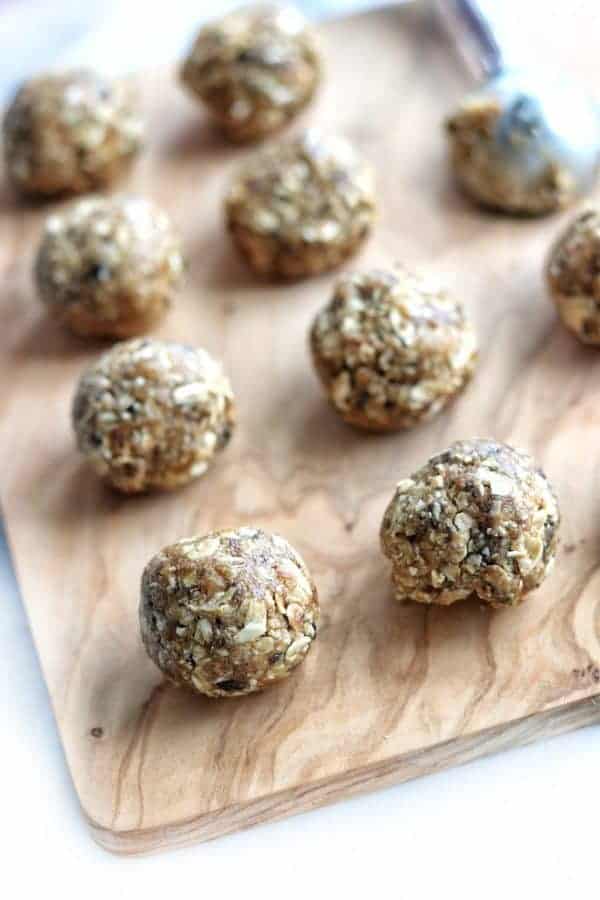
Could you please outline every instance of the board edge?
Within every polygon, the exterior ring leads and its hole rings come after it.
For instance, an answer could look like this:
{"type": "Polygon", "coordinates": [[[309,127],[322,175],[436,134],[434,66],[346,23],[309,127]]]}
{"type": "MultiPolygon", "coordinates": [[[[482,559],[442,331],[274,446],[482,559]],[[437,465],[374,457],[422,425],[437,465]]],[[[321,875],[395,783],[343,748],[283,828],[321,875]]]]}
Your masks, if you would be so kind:
{"type": "Polygon", "coordinates": [[[236,804],[217,811],[164,826],[119,831],[100,825],[83,809],[84,816],[95,842],[112,854],[128,856],[145,855],[204,842],[258,825],[272,822],[356,796],[395,785],[454,766],[461,765],[515,747],[524,746],[542,738],[548,739],[587,726],[600,723],[600,693],[464,736],[453,738],[426,748],[398,755],[365,767],[355,768],[333,778],[324,778],[307,785],[284,790],[244,803],[236,804]]]}

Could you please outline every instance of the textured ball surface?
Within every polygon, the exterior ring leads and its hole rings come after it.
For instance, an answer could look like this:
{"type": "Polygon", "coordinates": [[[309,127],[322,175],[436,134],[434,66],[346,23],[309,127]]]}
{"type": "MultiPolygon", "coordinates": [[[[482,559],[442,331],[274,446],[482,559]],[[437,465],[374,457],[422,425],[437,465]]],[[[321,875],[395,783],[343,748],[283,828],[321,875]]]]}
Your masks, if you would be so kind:
{"type": "Polygon", "coordinates": [[[458,181],[474,201],[495,210],[517,215],[544,215],[563,208],[594,187],[598,172],[600,137],[600,122],[596,102],[576,83],[572,82],[562,71],[554,77],[548,72],[537,73],[529,69],[509,67],[490,79],[473,93],[464,98],[453,115],[446,122],[452,165],[458,181]]]}
{"type": "Polygon", "coordinates": [[[214,697],[242,695],[254,692],[284,678],[303,661],[315,638],[319,614],[319,607],[316,588],[302,559],[286,540],[255,528],[245,527],[234,530],[226,530],[184,540],[164,548],[148,563],[142,577],[140,621],[143,642],[151,658],[175,684],[187,686],[199,693],[214,697]]]}
{"type": "Polygon", "coordinates": [[[587,210],[579,215],[560,236],[551,251],[546,266],[546,279],[549,291],[563,324],[585,344],[600,345],[600,213],[595,210],[587,210]]]}
{"type": "Polygon", "coordinates": [[[398,600],[447,605],[472,596],[494,607],[517,606],[527,593],[541,584],[554,563],[560,517],[556,498],[548,481],[527,453],[491,440],[458,441],[444,452],[433,457],[412,476],[400,482],[383,518],[381,536],[383,552],[391,560],[393,585],[398,600]]]}
{"type": "Polygon", "coordinates": [[[376,209],[372,168],[359,157],[345,140],[310,131],[291,141],[277,143],[259,152],[244,165],[230,188],[226,201],[226,216],[228,228],[241,254],[256,272],[275,279],[304,277],[332,269],[355,252],[367,237],[374,223],[376,209]]]}
{"type": "Polygon", "coordinates": [[[392,430],[411,427],[436,415],[455,394],[463,388],[473,373],[477,358],[477,344],[474,330],[460,303],[423,277],[399,269],[395,271],[371,271],[342,276],[335,286],[332,299],[317,315],[310,333],[310,342],[315,366],[333,407],[348,423],[372,430],[392,430]]]}
{"type": "Polygon", "coordinates": [[[117,344],[104,354],[81,376],[73,404],[73,424],[79,449],[99,475],[120,491],[133,494],[155,488],[169,489],[179,487],[204,474],[216,456],[229,442],[235,420],[234,399],[230,384],[221,367],[206,351],[171,342],[139,338],[117,344]]]}
{"type": "Polygon", "coordinates": [[[288,122],[309,102],[319,83],[321,70],[320,55],[315,35],[302,14],[291,6],[261,5],[241,8],[202,28],[183,66],[181,76],[186,87],[206,104],[229,138],[235,141],[256,140],[276,131],[288,122]]]}
{"type": "Polygon", "coordinates": [[[3,130],[5,166],[9,179],[18,190],[26,194],[45,196],[92,191],[111,183],[126,169],[141,147],[143,136],[143,124],[134,95],[128,85],[121,81],[111,82],[91,70],[80,69],[42,75],[26,82],[17,92],[4,117],[3,130]]]}
{"type": "Polygon", "coordinates": [[[47,219],[37,255],[34,271],[38,293],[52,316],[80,335],[124,338],[146,331],[160,320],[176,295],[182,282],[183,258],[180,241],[167,215],[146,199],[134,196],[108,197],[93,196],[78,200],[63,212],[54,214],[47,219]]]}

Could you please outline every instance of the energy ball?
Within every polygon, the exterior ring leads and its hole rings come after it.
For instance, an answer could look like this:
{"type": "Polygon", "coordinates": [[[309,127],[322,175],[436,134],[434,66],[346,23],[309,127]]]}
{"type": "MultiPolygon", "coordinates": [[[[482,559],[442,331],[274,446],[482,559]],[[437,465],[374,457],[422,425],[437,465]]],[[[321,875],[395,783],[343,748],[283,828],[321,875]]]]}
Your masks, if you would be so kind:
{"type": "Polygon", "coordinates": [[[466,598],[476,598],[494,607],[517,606],[527,593],[540,585],[554,564],[560,517],[557,501],[549,482],[527,453],[491,440],[456,441],[448,450],[433,457],[416,473],[400,482],[383,518],[381,536],[383,552],[392,562],[392,579],[397,600],[447,605],[466,598]]]}
{"type": "Polygon", "coordinates": [[[143,125],[134,95],[128,85],[121,81],[110,82],[92,70],[79,69],[71,71],[46,74],[29,80],[19,89],[4,116],[3,129],[5,166],[10,182],[24,194],[50,196],[65,193],[81,193],[95,190],[111,183],[127,168],[142,145],[143,125]]]}
{"type": "Polygon", "coordinates": [[[359,157],[345,140],[310,131],[293,140],[279,143],[266,148],[244,165],[231,187],[226,200],[227,226],[241,254],[256,272],[272,278],[297,278],[317,274],[334,268],[358,250],[372,228],[376,209],[372,168],[359,157]]]}
{"type": "Polygon", "coordinates": [[[560,236],[551,251],[546,266],[546,279],[549,290],[563,324],[585,344],[600,345],[600,212],[589,210],[580,214],[560,236]]]}
{"type": "Polygon", "coordinates": [[[183,82],[193,94],[203,100],[230,139],[236,141],[256,140],[276,131],[293,118],[311,99],[320,80],[320,54],[315,36],[301,12],[290,6],[262,5],[241,8],[206,26],[201,30],[183,66],[181,75],[183,82]]]}
{"type": "Polygon", "coordinates": [[[163,549],[147,565],[142,576],[140,618],[142,639],[150,657],[168,678],[177,685],[185,685],[198,693],[214,697],[238,696],[258,691],[284,678],[304,660],[316,635],[319,612],[317,590],[302,558],[284,538],[250,527],[225,530],[180,541],[163,549]]]}
{"type": "Polygon", "coordinates": [[[179,487],[204,474],[216,456],[229,442],[235,420],[234,400],[231,387],[220,366],[206,351],[176,343],[146,338],[138,338],[115,345],[81,376],[74,399],[72,417],[78,448],[99,475],[117,489],[126,493],[137,493],[152,489],[171,489],[179,487]]]}
{"type": "Polygon", "coordinates": [[[34,275],[39,295],[50,314],[79,335],[123,338],[144,332],[161,319],[181,285],[184,265],[180,241],[167,215],[146,199],[134,196],[106,197],[95,196],[82,199],[47,219],[34,267],[34,275]]]}
{"type": "Polygon", "coordinates": [[[333,407],[346,422],[369,430],[384,431],[408,428],[433,417],[463,388],[473,373],[477,358],[476,336],[461,304],[421,276],[402,269],[394,271],[372,271],[342,276],[335,286],[332,299],[317,315],[309,335],[315,367],[333,407]]]}
{"type": "Polygon", "coordinates": [[[490,80],[481,88],[466,97],[446,122],[451,163],[458,181],[471,198],[485,207],[516,215],[541,215],[551,213],[568,205],[592,187],[597,174],[600,137],[600,122],[595,106],[577,86],[570,85],[561,72],[560,81],[541,79],[522,71],[510,70],[490,80]]]}

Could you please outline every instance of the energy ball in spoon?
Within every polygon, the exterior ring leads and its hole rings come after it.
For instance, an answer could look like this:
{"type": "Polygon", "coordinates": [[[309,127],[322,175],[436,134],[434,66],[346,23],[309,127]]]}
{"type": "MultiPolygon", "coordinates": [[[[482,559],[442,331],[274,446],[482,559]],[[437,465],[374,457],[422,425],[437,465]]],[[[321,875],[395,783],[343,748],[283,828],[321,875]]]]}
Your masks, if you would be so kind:
{"type": "Polygon", "coordinates": [[[161,319],[181,286],[183,267],[181,242],[167,215],[148,200],[133,196],[91,196],[78,201],[47,219],[35,262],[34,273],[39,295],[51,315],[79,335],[122,338],[145,332],[161,319]]]}
{"type": "Polygon", "coordinates": [[[495,441],[477,439],[456,442],[446,451],[434,456],[412,476],[399,482],[382,521],[381,538],[383,552],[392,562],[392,580],[397,600],[447,605],[471,597],[495,607],[517,606],[531,590],[540,585],[553,566],[557,544],[560,515],[555,495],[546,477],[527,453],[495,441]]]}
{"type": "Polygon", "coordinates": [[[250,266],[258,273],[274,279],[290,279],[313,275],[333,269],[359,249],[374,225],[376,209],[373,170],[344,139],[310,131],[292,140],[274,144],[260,152],[243,165],[226,197],[226,222],[234,242],[250,266]]]}
{"type": "Polygon", "coordinates": [[[301,556],[282,538],[250,526],[187,539],[166,547],[150,560],[143,573],[139,614],[143,642],[150,657],[171,681],[212,697],[232,697],[256,692],[288,676],[305,658],[316,636],[319,610],[316,587],[301,556]]]}
{"type": "Polygon", "coordinates": [[[74,399],[72,415],[78,448],[99,475],[115,488],[126,493],[137,493],[156,488],[171,489],[181,486],[204,474],[230,439],[235,420],[234,398],[230,384],[221,367],[206,351],[176,343],[144,338],[138,338],[115,345],[81,376],[74,399]]]}
{"type": "Polygon", "coordinates": [[[291,120],[311,99],[320,80],[320,54],[314,33],[301,13],[291,6],[261,5],[243,7],[202,28],[182,68],[182,81],[194,95],[204,101],[228,137],[235,141],[256,140],[274,132],[291,120]]]}
{"type": "Polygon", "coordinates": [[[127,168],[140,149],[143,136],[143,124],[135,96],[125,81],[109,81],[91,69],[76,70],[46,74],[30,79],[19,89],[4,116],[3,135],[5,166],[8,178],[19,191],[29,195],[49,197],[65,193],[81,193],[95,190],[111,183],[127,168]]]}
{"type": "Polygon", "coordinates": [[[477,343],[474,330],[461,304],[426,278],[398,268],[390,271],[372,271],[342,276],[335,286],[332,299],[317,315],[309,335],[315,367],[333,407],[346,422],[369,430],[384,431],[408,428],[433,417],[464,387],[473,373],[477,359],[477,343]]]}
{"type": "Polygon", "coordinates": [[[502,73],[462,101],[446,123],[452,166],[457,179],[467,194],[477,202],[492,209],[518,215],[540,215],[550,213],[567,206],[592,187],[597,173],[600,145],[600,119],[596,107],[583,92],[563,78],[559,82],[516,70],[502,73]]]}
{"type": "Polygon", "coordinates": [[[548,288],[563,324],[584,344],[600,345],[600,213],[596,210],[587,210],[579,215],[558,238],[549,255],[545,272],[548,288]]]}

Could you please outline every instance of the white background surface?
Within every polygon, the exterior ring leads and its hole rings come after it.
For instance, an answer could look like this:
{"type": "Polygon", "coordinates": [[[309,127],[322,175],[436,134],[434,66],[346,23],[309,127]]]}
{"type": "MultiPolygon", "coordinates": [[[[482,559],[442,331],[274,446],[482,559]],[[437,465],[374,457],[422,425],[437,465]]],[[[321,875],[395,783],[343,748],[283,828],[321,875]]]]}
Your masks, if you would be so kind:
{"type": "MultiPolygon", "coordinates": [[[[92,843],[80,814],[5,546],[0,540],[0,898],[8,900],[41,896],[96,898],[123,895],[148,898],[269,897],[389,897],[414,900],[443,897],[519,900],[523,898],[572,898],[576,892],[594,898],[600,893],[598,850],[600,726],[431,776],[408,784],[189,849],[141,859],[113,858],[92,843]]],[[[187,42],[190,22],[224,5],[216,0],[178,3],[179,18],[164,15],[170,4],[144,4],[147,35],[132,59],[130,35],[141,4],[108,2],[93,8],[83,3],[43,4],[39,1],[34,4],[49,23],[34,30],[14,26],[20,4],[0,5],[0,52],[12,47],[10,54],[0,53],[0,90],[7,91],[13,79],[51,60],[56,53],[75,61],[100,57],[117,69],[132,68],[151,59],[168,59],[187,42]],[[86,30],[92,17],[99,21],[92,36],[86,30]],[[60,19],[57,8],[71,9],[60,19]]],[[[340,1],[328,4],[336,10],[359,5],[340,1]]],[[[325,5],[307,0],[306,7],[315,10],[325,5]]]]}

